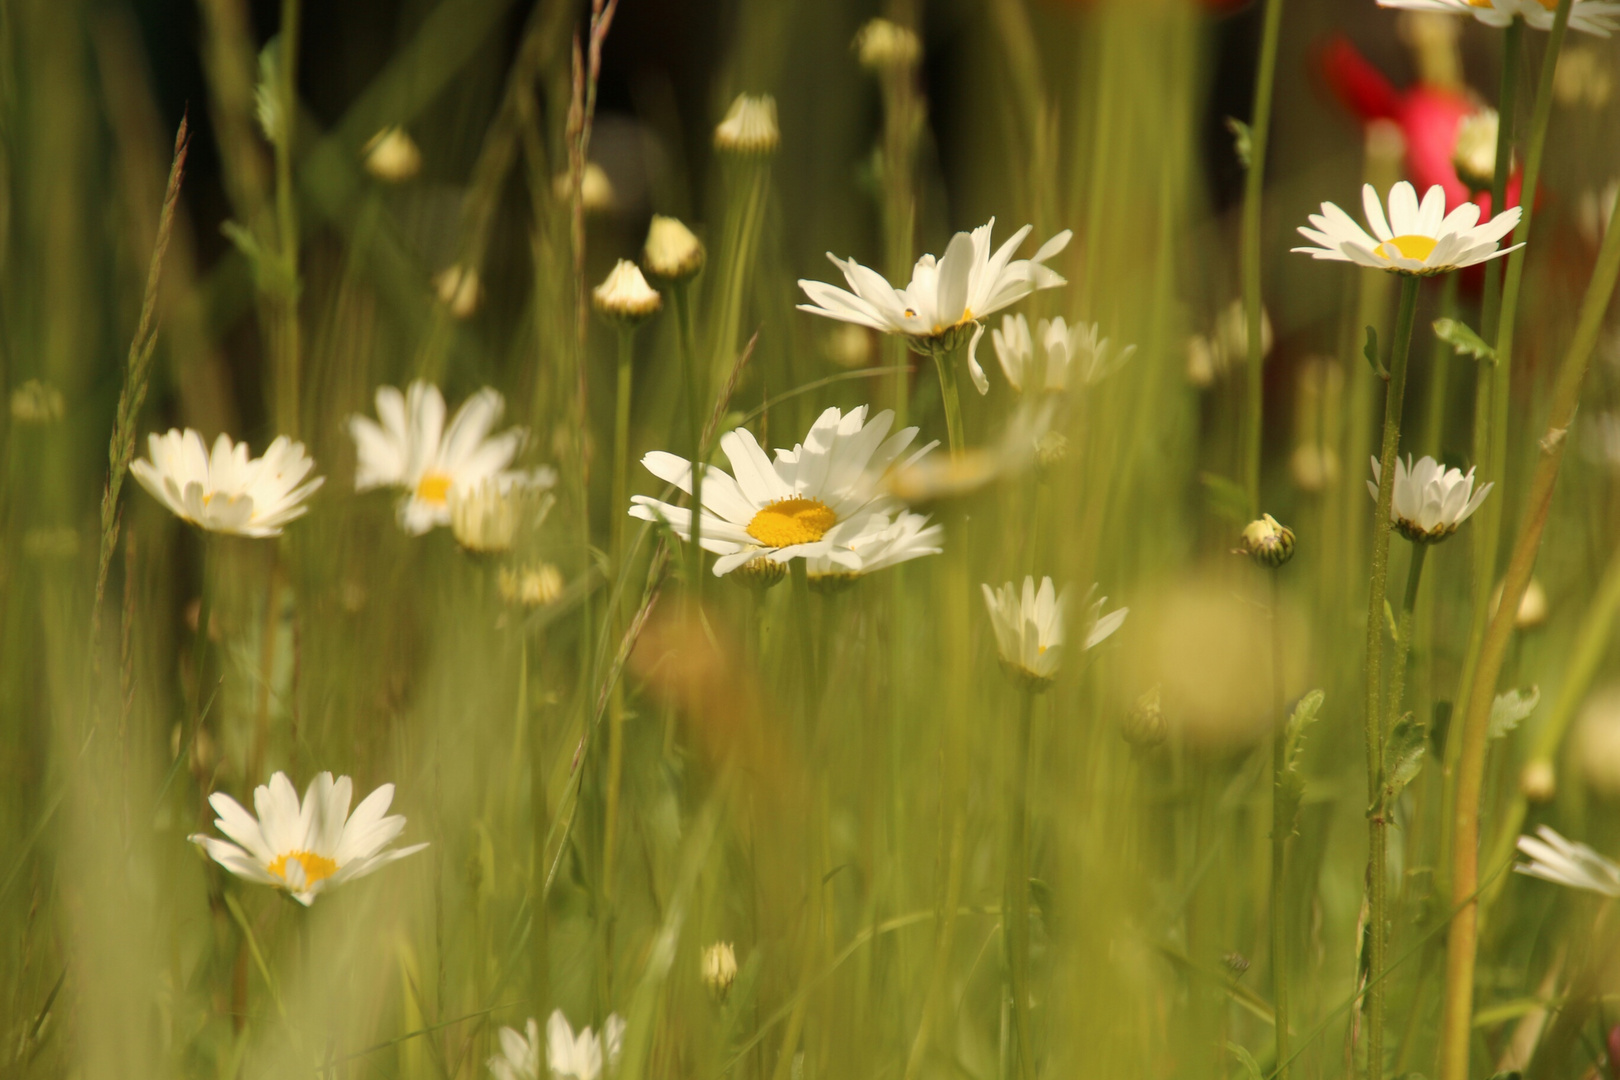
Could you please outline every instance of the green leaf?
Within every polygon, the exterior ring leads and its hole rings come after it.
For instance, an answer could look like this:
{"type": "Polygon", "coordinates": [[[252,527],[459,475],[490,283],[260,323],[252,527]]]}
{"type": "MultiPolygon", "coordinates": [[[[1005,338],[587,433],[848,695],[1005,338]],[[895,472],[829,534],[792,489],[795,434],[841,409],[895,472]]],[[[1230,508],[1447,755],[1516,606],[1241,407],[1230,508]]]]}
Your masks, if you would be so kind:
{"type": "Polygon", "coordinates": [[[1293,835],[1297,826],[1298,816],[1305,792],[1305,782],[1300,766],[1306,729],[1317,720],[1324,700],[1324,691],[1317,689],[1309,692],[1299,699],[1286,724],[1284,754],[1284,767],[1276,782],[1276,827],[1285,830],[1287,835],[1293,835]]]}
{"type": "Polygon", "coordinates": [[[1262,1080],[1264,1074],[1255,1058],[1245,1047],[1233,1042],[1228,1042],[1227,1047],[1237,1059],[1250,1080],[1262,1080]]]}
{"type": "Polygon", "coordinates": [[[1204,471],[1199,478],[1205,490],[1206,501],[1211,512],[1219,518],[1240,526],[1246,525],[1250,520],[1247,495],[1242,487],[1228,478],[1204,471]]]}
{"type": "Polygon", "coordinates": [[[1386,743],[1384,757],[1384,780],[1383,805],[1387,806],[1395,801],[1404,789],[1417,776],[1427,749],[1427,726],[1416,719],[1411,713],[1407,713],[1396,722],[1386,743]]]}
{"type": "Polygon", "coordinates": [[[1305,729],[1319,718],[1319,713],[1325,698],[1324,692],[1320,689],[1315,689],[1308,692],[1299,699],[1288,721],[1287,728],[1287,750],[1292,765],[1299,752],[1305,729]]]}
{"type": "Polygon", "coordinates": [[[1497,358],[1496,350],[1485,342],[1478,334],[1461,321],[1448,318],[1442,318],[1433,322],[1433,329],[1436,336],[1440,341],[1452,346],[1457,355],[1468,355],[1477,360],[1495,362],[1497,358]]]}
{"type": "Polygon", "coordinates": [[[1225,122],[1227,128],[1232,134],[1234,138],[1234,151],[1241,165],[1247,170],[1252,164],[1252,133],[1249,125],[1233,117],[1227,117],[1225,122]]]}
{"type": "Polygon", "coordinates": [[[1369,324],[1366,328],[1366,339],[1363,354],[1369,365],[1377,376],[1383,379],[1389,379],[1389,373],[1380,362],[1376,330],[1369,324]]]}
{"type": "Polygon", "coordinates": [[[1492,705],[1488,729],[1488,739],[1494,739],[1504,737],[1516,729],[1519,724],[1533,712],[1539,702],[1539,687],[1532,686],[1526,689],[1515,689],[1497,695],[1492,705]]]}

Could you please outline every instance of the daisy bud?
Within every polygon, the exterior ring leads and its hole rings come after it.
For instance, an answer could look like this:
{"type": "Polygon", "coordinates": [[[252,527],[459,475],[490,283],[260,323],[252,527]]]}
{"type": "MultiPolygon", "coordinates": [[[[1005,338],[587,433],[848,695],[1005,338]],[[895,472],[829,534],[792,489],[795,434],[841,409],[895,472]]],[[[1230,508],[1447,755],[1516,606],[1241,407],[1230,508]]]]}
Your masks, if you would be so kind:
{"type": "Polygon", "coordinates": [[[48,424],[60,420],[65,412],[65,401],[61,392],[53,386],[38,379],[29,379],[12,391],[10,402],[11,415],[14,421],[23,424],[48,424]]]}
{"type": "Polygon", "coordinates": [[[738,966],[733,945],[728,942],[716,942],[704,950],[701,959],[701,978],[710,993],[719,1001],[725,1000],[737,976],[738,966]]]}
{"type": "Polygon", "coordinates": [[[761,594],[784,580],[789,573],[785,564],[760,556],[750,560],[727,575],[728,579],[744,587],[761,594]]]}
{"type": "Polygon", "coordinates": [[[883,18],[874,18],[864,25],[855,38],[854,45],[861,67],[873,72],[880,72],[890,69],[903,69],[916,66],[921,54],[921,45],[917,35],[910,29],[883,18]]]}
{"type": "Polygon", "coordinates": [[[633,325],[656,313],[661,307],[661,295],[650,287],[640,269],[632,262],[621,259],[603,282],[593,290],[593,302],[597,312],[607,318],[633,325]]]}
{"type": "MultiPolygon", "coordinates": [[[[1521,630],[1535,629],[1545,623],[1548,615],[1548,603],[1545,590],[1537,578],[1531,578],[1521,599],[1515,618],[1515,628],[1521,630]]],[[[1490,614],[1493,618],[1500,605],[1504,583],[1499,583],[1492,595],[1489,607],[1490,614]]]]}
{"type": "Polygon", "coordinates": [[[1222,964],[1237,978],[1241,978],[1251,967],[1250,961],[1239,952],[1231,951],[1222,955],[1222,964]]]}
{"type": "Polygon", "coordinates": [[[1493,186],[1499,122],[1497,110],[1485,107],[1461,120],[1458,126],[1451,161],[1459,179],[1474,193],[1488,191],[1493,186]]]}
{"type": "Polygon", "coordinates": [[[703,243],[679,219],[660,215],[653,215],[644,247],[643,260],[648,271],[655,276],[673,281],[683,280],[694,275],[703,267],[706,253],[703,243]]]}
{"type": "Polygon", "coordinates": [[[1167,741],[1168,729],[1162,708],[1160,689],[1155,686],[1138,698],[1128,712],[1121,727],[1121,735],[1128,744],[1140,751],[1152,750],[1167,741]]]}
{"type": "Polygon", "coordinates": [[[1291,559],[1295,545],[1295,534],[1268,514],[1263,514],[1261,519],[1252,522],[1243,530],[1239,552],[1248,555],[1260,566],[1272,569],[1280,568],[1291,559]]]}
{"type": "Polygon", "coordinates": [[[450,509],[452,532],[459,547],[472,554],[496,554],[511,550],[527,497],[514,484],[503,490],[499,480],[489,479],[464,492],[452,492],[450,509]]]}
{"type": "Polygon", "coordinates": [[[532,609],[545,606],[555,601],[563,592],[565,584],[561,570],[549,563],[539,563],[513,568],[501,568],[497,581],[497,588],[502,601],[508,604],[532,609]]]}
{"type": "Polygon", "coordinates": [[[1044,471],[1053,469],[1068,458],[1070,450],[1069,440],[1061,432],[1047,431],[1038,438],[1035,445],[1035,455],[1037,467],[1044,471]]]}
{"type": "Polygon", "coordinates": [[[832,363],[841,368],[854,369],[865,367],[871,362],[873,351],[872,332],[866,328],[855,324],[845,323],[834,328],[825,338],[825,349],[827,357],[832,363]]]}
{"type": "Polygon", "coordinates": [[[442,271],[434,277],[433,284],[438,299],[447,306],[451,315],[458,319],[466,319],[476,312],[481,304],[483,296],[480,278],[476,270],[454,265],[442,271]]]}
{"type": "Polygon", "coordinates": [[[743,155],[768,155],[774,153],[780,140],[775,99],[769,95],[754,96],[742,94],[735,99],[721,123],[715,128],[714,143],[717,150],[743,155]]]}
{"type": "Polygon", "coordinates": [[[1609,63],[1598,49],[1586,46],[1566,47],[1560,51],[1554,78],[1554,98],[1566,108],[1585,104],[1594,109],[1600,109],[1609,102],[1613,86],[1612,70],[1609,63]]]}
{"type": "MultiPolygon", "coordinates": [[[[581,177],[581,196],[583,207],[589,213],[605,212],[613,209],[616,203],[616,193],[606,172],[595,162],[587,162],[581,177]]],[[[572,183],[569,173],[563,173],[554,178],[554,195],[560,201],[566,202],[572,199],[572,183]]]]}
{"type": "Polygon", "coordinates": [[[1611,686],[1594,694],[1583,707],[1574,729],[1575,758],[1579,763],[1585,783],[1597,794],[1610,798],[1620,796],[1620,687],[1611,686]]]}
{"type": "Polygon", "coordinates": [[[1524,767],[1520,779],[1520,792],[1528,802],[1540,804],[1550,802],[1556,794],[1556,773],[1552,764],[1544,760],[1533,760],[1524,767]]]}
{"type": "Polygon", "coordinates": [[[1303,491],[1310,494],[1317,494],[1336,482],[1339,474],[1339,467],[1336,453],[1332,448],[1313,444],[1303,444],[1295,448],[1290,457],[1289,466],[1290,474],[1296,485],[1303,491]]]}
{"type": "Polygon", "coordinates": [[[364,168],[374,177],[387,183],[397,183],[413,178],[420,170],[422,159],[419,147],[400,126],[390,126],[378,132],[369,139],[362,149],[364,168]]]}

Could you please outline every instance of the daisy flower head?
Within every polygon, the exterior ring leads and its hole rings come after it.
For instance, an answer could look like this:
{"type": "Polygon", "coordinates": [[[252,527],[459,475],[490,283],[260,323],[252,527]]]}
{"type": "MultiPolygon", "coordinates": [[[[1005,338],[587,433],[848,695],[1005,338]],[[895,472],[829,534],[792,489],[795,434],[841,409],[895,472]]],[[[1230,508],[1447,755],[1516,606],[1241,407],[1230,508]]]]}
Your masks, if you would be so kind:
{"type": "Polygon", "coordinates": [[[198,431],[171,429],[166,435],[149,435],[148,458],[134,460],[129,468],[141,486],[183,520],[211,532],[255,538],[280,535],[285,525],[307,512],[307,498],[325,482],[321,476],[304,481],[315,465],[302,444],[282,436],[274,440],[261,458],[251,458],[248,443],[235,443],[223,432],[215,440],[211,454],[198,431]]]}
{"type": "Polygon", "coordinates": [[[1620,897],[1620,866],[1586,845],[1571,841],[1544,824],[1538,828],[1536,836],[1521,836],[1517,842],[1518,851],[1530,861],[1514,865],[1515,872],[1580,890],[1593,892],[1610,897],[1620,897]]]}
{"type": "Polygon", "coordinates": [[[991,329],[992,341],[1003,372],[1014,389],[1023,393],[1027,387],[1060,394],[1072,389],[1095,385],[1127,362],[1135,354],[1134,344],[1115,353],[1109,339],[1101,336],[1099,324],[1077,323],[1070,327],[1061,316],[1052,320],[1040,319],[1032,336],[1024,315],[1003,316],[1001,329],[991,329]]]}
{"type": "Polygon", "coordinates": [[[1412,184],[1401,180],[1390,189],[1388,218],[1372,184],[1363,187],[1363,206],[1372,236],[1334,203],[1323,202],[1320,214],[1310,215],[1311,227],[1299,227],[1299,233],[1320,246],[1291,249],[1319,260],[1343,261],[1410,276],[1431,276],[1497,258],[1524,245],[1500,249],[1500,241],[1518,225],[1522,210],[1516,206],[1479,225],[1481,210],[1476,203],[1463,202],[1447,215],[1444,187],[1437,184],[1428,189],[1420,205],[1412,184]]]}
{"type": "MultiPolygon", "coordinates": [[[[1378,0],[1381,7],[1433,12],[1470,15],[1483,24],[1496,28],[1505,28],[1516,18],[1520,18],[1537,30],[1549,30],[1553,24],[1558,0],[1378,0]]],[[[1620,24],[1620,4],[1607,0],[1573,0],[1568,24],[1571,29],[1606,37],[1620,24]]]]}
{"type": "Polygon", "coordinates": [[[388,385],[376,390],[377,421],[359,415],[349,417],[349,429],[357,448],[356,491],[395,487],[405,492],[398,509],[400,526],[408,533],[419,536],[435,527],[451,524],[453,497],[477,487],[484,480],[502,476],[523,445],[527,432],[516,427],[491,437],[490,431],[504,410],[503,396],[487,386],[465,402],[445,428],[446,401],[436,386],[417,380],[403,393],[388,385]]]}
{"type": "Polygon", "coordinates": [[[851,259],[841,260],[829,252],[827,257],[839,268],[849,286],[848,291],[826,283],[801,279],[798,284],[812,302],[799,305],[799,310],[903,336],[914,352],[941,356],[969,339],[969,372],[980,394],[988,391],[988,381],[975,356],[984,327],[980,320],[1040,290],[1065,285],[1067,280],[1043,263],[1061,253],[1072,238],[1069,230],[1062,231],[1042,245],[1030,260],[1011,257],[1032,230],[1027,224],[997,249],[991,246],[993,218],[986,225],[954,235],[942,258],[927,254],[916,262],[910,283],[903,289],[895,289],[881,275],[851,259]]]}
{"type": "Polygon", "coordinates": [[[392,784],[381,785],[349,813],[353,783],[347,775],[334,780],[330,772],[320,773],[307,788],[302,802],[285,774],[277,771],[268,784],[257,787],[254,794],[255,817],[224,792],[213,792],[208,801],[219,816],[214,824],[229,840],[196,833],[188,838],[203,847],[211,858],[240,878],[284,890],[307,907],[321,893],[340,884],[363,877],[392,862],[426,848],[426,843],[400,848],[389,847],[405,828],[406,819],[401,815],[385,816],[395,792],[392,784]]]}
{"type": "Polygon", "coordinates": [[[771,95],[738,94],[714,133],[714,145],[717,150],[741,156],[766,156],[775,152],[780,142],[776,101],[771,95]]]}
{"type": "Polygon", "coordinates": [[[859,533],[849,538],[844,546],[859,559],[859,570],[853,570],[835,561],[830,554],[807,558],[806,567],[810,587],[823,592],[839,591],[866,575],[913,559],[942,553],[943,525],[930,524],[926,515],[901,511],[892,518],[884,514],[873,516],[859,533]]]}
{"type": "MultiPolygon", "coordinates": [[[[1473,468],[1465,474],[1455,467],[1449,470],[1427,455],[1414,464],[1409,454],[1405,461],[1397,457],[1392,495],[1391,522],[1411,542],[1439,542],[1454,533],[1481,505],[1493,486],[1489,482],[1474,491],[1475,475],[1473,468]]],[[[1372,458],[1373,479],[1368,482],[1368,488],[1376,502],[1381,475],[1380,462],[1372,458]]]]}
{"type": "Polygon", "coordinates": [[[610,1014],[605,1023],[603,1032],[599,1037],[587,1025],[576,1036],[561,1010],[554,1010],[549,1018],[546,1033],[547,1061],[552,1076],[558,1080],[601,1080],[605,1063],[610,1073],[617,1067],[626,1022],[616,1014],[610,1014]]]}
{"type": "MultiPolygon", "coordinates": [[[[848,571],[860,572],[864,564],[851,542],[870,527],[874,518],[898,511],[900,504],[883,490],[882,478],[914,440],[918,430],[912,426],[890,435],[894,414],[887,409],[868,420],[866,405],[845,413],[834,407],[821,413],[802,443],[769,459],[749,430],[737,427],[718,441],[735,475],[705,465],[700,524],[702,548],[718,555],[713,573],[722,576],[760,556],[783,565],[795,557],[826,560],[848,571]]],[[[629,513],[640,520],[667,523],[683,540],[691,537],[692,511],[651,497],[634,495],[629,513]]],[[[651,473],[690,495],[693,475],[691,461],[656,450],[641,460],[651,473]]],[[[913,462],[933,448],[932,442],[907,460],[913,462]]]]}
{"type": "MultiPolygon", "coordinates": [[[[1066,640],[1065,625],[1068,591],[1058,594],[1050,577],[1043,577],[1038,589],[1032,576],[1026,576],[1020,593],[1010,581],[994,591],[987,583],[982,588],[1003,669],[1016,681],[1038,691],[1050,686],[1060,669],[1066,640]]],[[[1103,615],[1104,596],[1088,603],[1081,651],[1088,651],[1113,634],[1126,619],[1127,607],[1103,615]]]]}

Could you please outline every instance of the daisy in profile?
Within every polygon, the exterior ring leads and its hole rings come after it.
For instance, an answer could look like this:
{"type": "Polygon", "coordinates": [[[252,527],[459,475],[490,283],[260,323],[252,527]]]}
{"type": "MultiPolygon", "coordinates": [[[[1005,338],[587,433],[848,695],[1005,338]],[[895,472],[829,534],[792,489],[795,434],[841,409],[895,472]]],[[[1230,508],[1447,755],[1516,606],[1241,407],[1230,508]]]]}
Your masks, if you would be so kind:
{"type": "Polygon", "coordinates": [[[1320,214],[1310,215],[1311,227],[1299,227],[1299,233],[1320,246],[1291,249],[1319,260],[1343,261],[1406,275],[1431,276],[1497,258],[1525,245],[1501,249],[1498,244],[1520,221],[1521,209],[1515,206],[1480,226],[1481,211],[1477,203],[1463,202],[1447,215],[1445,191],[1441,184],[1430,187],[1420,204],[1411,183],[1401,180],[1390,189],[1388,218],[1372,184],[1363,185],[1363,207],[1372,236],[1334,203],[1323,202],[1320,214]]]}
{"type": "Polygon", "coordinates": [[[436,386],[417,380],[403,393],[388,385],[376,390],[377,421],[361,416],[349,417],[349,429],[357,448],[356,491],[388,487],[406,492],[399,504],[399,525],[414,536],[451,523],[453,497],[477,487],[484,480],[502,476],[521,448],[527,432],[517,427],[493,436],[489,434],[505,407],[501,394],[487,387],[468,399],[445,428],[445,400],[436,386]]]}
{"type": "MultiPolygon", "coordinates": [[[[1557,0],[1377,0],[1382,7],[1454,14],[1472,15],[1479,22],[1495,28],[1505,28],[1516,18],[1521,18],[1530,26],[1539,30],[1548,30],[1552,26],[1557,7],[1557,0]]],[[[1571,29],[1606,37],[1620,24],[1620,4],[1607,0],[1573,0],[1568,24],[1571,29]]]]}
{"type": "Polygon", "coordinates": [[[938,554],[942,551],[943,525],[929,523],[926,515],[900,511],[893,519],[886,515],[875,515],[859,534],[849,538],[845,547],[859,559],[859,569],[852,569],[835,561],[830,554],[808,558],[806,568],[810,585],[822,591],[836,591],[866,575],[917,558],[938,554]]]}
{"type": "Polygon", "coordinates": [[[576,1037],[561,1010],[556,1010],[549,1017],[543,1047],[537,1021],[532,1018],[528,1020],[523,1034],[509,1027],[500,1028],[500,1053],[488,1058],[487,1065],[497,1080],[540,1080],[540,1050],[545,1050],[549,1075],[556,1080],[601,1080],[605,1057],[609,1073],[614,1069],[620,1052],[625,1022],[615,1014],[609,1016],[604,1026],[603,1036],[599,1037],[587,1026],[576,1037]]]}
{"type": "MultiPolygon", "coordinates": [[[[783,565],[795,557],[825,559],[847,571],[860,572],[862,559],[849,545],[871,527],[874,519],[900,510],[898,502],[884,492],[881,479],[917,436],[913,426],[889,436],[894,414],[886,409],[868,421],[865,405],[846,413],[832,407],[821,413],[802,443],[791,450],[777,449],[774,461],[766,455],[750,432],[740,427],[721,437],[719,444],[736,475],[706,466],[702,487],[701,543],[704,549],[719,555],[713,573],[723,575],[759,556],[783,565]]],[[[683,539],[691,539],[691,511],[648,496],[633,496],[629,514],[643,520],[666,523],[683,539]]],[[[651,452],[641,462],[658,478],[691,494],[693,468],[688,460],[666,452],[651,452]]],[[[933,448],[931,443],[910,457],[912,462],[933,448]]]]}
{"type": "Polygon", "coordinates": [[[1537,831],[1537,837],[1521,836],[1517,842],[1518,849],[1529,861],[1514,866],[1516,872],[1580,890],[1594,892],[1610,897],[1620,897],[1620,866],[1586,845],[1571,841],[1544,824],[1537,831]]]}
{"type": "MultiPolygon", "coordinates": [[[[1439,542],[1454,533],[1481,505],[1493,486],[1489,482],[1474,491],[1475,475],[1473,468],[1465,474],[1455,468],[1448,470],[1428,455],[1414,463],[1409,455],[1404,461],[1398,457],[1392,495],[1391,522],[1411,542],[1439,542]]],[[[1381,475],[1380,463],[1375,457],[1372,461],[1373,478],[1367,484],[1376,503],[1381,475]]]]}
{"type": "Polygon", "coordinates": [[[307,512],[307,498],[325,482],[321,476],[303,482],[315,465],[302,444],[278,436],[260,458],[251,458],[247,443],[234,443],[226,433],[217,436],[211,455],[198,431],[172,429],[164,435],[149,435],[149,459],[136,459],[129,468],[141,486],[183,520],[212,532],[256,538],[280,535],[285,525],[307,512]]]}
{"type": "Polygon", "coordinates": [[[1024,315],[1003,316],[1001,328],[992,330],[992,341],[1003,372],[1015,391],[1042,390],[1058,394],[1095,385],[1129,361],[1136,351],[1133,344],[1115,353],[1109,339],[1101,336],[1099,324],[1076,323],[1071,328],[1061,316],[1053,320],[1040,319],[1033,336],[1024,315]]]}
{"type": "MultiPolygon", "coordinates": [[[[1038,589],[1033,578],[1027,575],[1020,593],[1010,581],[994,591],[988,584],[982,586],[1002,666],[1014,680],[1042,690],[1054,681],[1061,666],[1065,643],[1065,611],[1068,599],[1067,590],[1058,595],[1050,577],[1043,578],[1038,589]]],[[[1101,612],[1107,597],[1101,597],[1088,604],[1082,651],[1088,651],[1113,634],[1125,620],[1129,608],[1121,608],[1105,615],[1101,612]]]]}
{"type": "Polygon", "coordinates": [[[968,367],[975,386],[982,395],[989,383],[975,356],[984,327],[980,320],[1040,290],[1067,284],[1065,278],[1043,264],[1064,250],[1072,234],[1063,230],[1041,246],[1030,260],[1011,257],[1032,230],[1027,224],[996,250],[991,247],[993,220],[971,231],[955,234],[941,259],[927,253],[916,262],[910,283],[903,289],[895,289],[879,274],[852,259],[840,260],[829,252],[827,257],[839,268],[849,286],[849,291],[823,282],[800,280],[798,284],[812,302],[799,305],[799,310],[905,337],[913,351],[933,356],[953,350],[970,334],[968,367]]]}
{"type": "Polygon", "coordinates": [[[286,774],[277,771],[268,785],[257,786],[253,797],[257,818],[224,792],[214,792],[208,799],[218,817],[214,824],[230,841],[196,833],[188,838],[203,847],[214,860],[239,877],[285,891],[302,904],[309,907],[320,893],[350,880],[358,879],[426,847],[427,843],[393,849],[389,847],[405,828],[406,819],[401,815],[385,816],[394,795],[394,785],[384,783],[350,812],[352,781],[345,775],[334,781],[330,772],[321,772],[308,786],[302,804],[286,774]]]}

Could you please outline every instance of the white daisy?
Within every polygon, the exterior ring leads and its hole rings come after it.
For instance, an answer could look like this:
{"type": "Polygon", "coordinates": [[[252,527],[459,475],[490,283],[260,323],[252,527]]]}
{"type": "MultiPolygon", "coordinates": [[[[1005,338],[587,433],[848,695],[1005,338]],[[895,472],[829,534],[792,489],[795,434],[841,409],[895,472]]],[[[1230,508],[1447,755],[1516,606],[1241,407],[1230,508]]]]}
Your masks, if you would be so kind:
{"type": "MultiPolygon", "coordinates": [[[[1448,470],[1428,455],[1413,463],[1410,454],[1404,461],[1398,457],[1392,495],[1391,520],[1396,529],[1413,542],[1438,542],[1455,532],[1481,505],[1493,486],[1488,482],[1474,492],[1475,473],[1472,468],[1465,474],[1455,468],[1448,470]]],[[[1376,503],[1382,469],[1377,458],[1372,458],[1373,479],[1367,483],[1376,503]]]]}
{"type": "Polygon", "coordinates": [[[353,784],[347,775],[334,780],[330,772],[321,772],[308,786],[302,804],[286,774],[277,771],[268,785],[254,789],[255,818],[225,792],[213,792],[208,801],[219,816],[214,825],[235,843],[198,833],[188,838],[203,847],[214,860],[239,877],[286,891],[307,907],[325,890],[369,874],[381,867],[425,848],[425,843],[397,849],[387,848],[405,828],[406,819],[401,815],[385,816],[395,792],[392,784],[381,785],[349,813],[353,784]]]}
{"type": "Polygon", "coordinates": [[[1032,259],[1015,260],[1011,257],[1032,229],[1026,225],[998,249],[991,251],[992,220],[969,233],[959,232],[952,239],[942,259],[926,254],[916,262],[910,283],[902,290],[893,288],[881,275],[851,259],[842,261],[829,252],[827,257],[841,270],[851,289],[846,290],[821,282],[800,279],[799,285],[813,303],[799,305],[799,310],[904,336],[913,350],[927,355],[954,348],[970,331],[969,372],[981,395],[988,390],[988,381],[976,358],[976,348],[985,327],[978,321],[1040,290],[1067,284],[1064,278],[1043,263],[1065,249],[1072,235],[1065,229],[1041,246],[1032,259]]]}
{"type": "Polygon", "coordinates": [[[136,459],[129,468],[140,485],[182,519],[208,531],[257,538],[279,535],[286,524],[307,512],[306,499],[325,482],[320,476],[299,485],[315,466],[302,444],[278,436],[260,458],[251,458],[248,443],[234,443],[226,433],[218,435],[210,455],[199,432],[172,428],[166,435],[149,435],[149,459],[136,459]]]}
{"type": "MultiPolygon", "coordinates": [[[[548,1071],[555,1080],[600,1080],[603,1072],[603,1039],[586,1026],[576,1037],[561,1010],[555,1010],[548,1020],[545,1043],[548,1071]]],[[[539,1060],[541,1045],[537,1021],[531,1017],[526,1024],[526,1035],[508,1027],[503,1027],[498,1035],[501,1046],[500,1053],[489,1058],[486,1064],[498,1080],[539,1080],[539,1060]]],[[[625,1023],[617,1014],[610,1014],[604,1026],[607,1065],[610,1072],[615,1068],[620,1052],[625,1023]]]]}
{"type": "MultiPolygon", "coordinates": [[[[1377,0],[1382,7],[1455,14],[1469,14],[1483,24],[1498,28],[1506,28],[1517,16],[1535,29],[1548,30],[1552,27],[1558,0],[1377,0]]],[[[1568,24],[1571,29],[1606,37],[1620,24],[1620,4],[1607,0],[1573,0],[1568,24]]]]}
{"type": "Polygon", "coordinates": [[[1610,897],[1620,897],[1620,866],[1601,855],[1586,845],[1570,841],[1546,825],[1537,828],[1537,837],[1520,836],[1516,847],[1531,861],[1514,865],[1515,872],[1582,890],[1595,892],[1610,897]]]}
{"type": "MultiPolygon", "coordinates": [[[[1039,689],[1054,681],[1061,664],[1065,639],[1065,611],[1069,594],[1057,595],[1051,577],[1043,577],[1038,591],[1033,578],[1027,575],[1020,594],[1010,581],[995,591],[987,584],[982,586],[1002,664],[1009,674],[1039,689]]],[[[1089,603],[1082,650],[1090,650],[1115,632],[1126,618],[1128,607],[1102,615],[1102,609],[1106,596],[1089,603]]]]}
{"type": "Polygon", "coordinates": [[[1513,207],[1479,226],[1480,207],[1467,201],[1446,214],[1444,189],[1440,184],[1430,188],[1420,204],[1411,183],[1401,180],[1390,190],[1388,219],[1372,184],[1363,185],[1363,208],[1375,239],[1334,203],[1323,202],[1321,214],[1309,215],[1313,228],[1299,227],[1300,234],[1321,246],[1292,248],[1320,260],[1346,261],[1373,268],[1415,276],[1434,275],[1502,256],[1524,244],[1499,250],[1499,242],[1518,225],[1522,209],[1513,207]]]}
{"type": "MultiPolygon", "coordinates": [[[[873,518],[897,511],[898,502],[883,492],[881,478],[913,441],[918,429],[910,426],[887,438],[894,414],[886,409],[867,422],[865,405],[846,413],[832,407],[823,412],[800,445],[791,450],[778,449],[773,463],[746,429],[733,429],[719,440],[736,476],[706,465],[702,491],[701,545],[718,556],[713,573],[723,575],[758,556],[783,564],[795,557],[823,558],[850,571],[861,571],[861,559],[848,545],[866,531],[873,518]]],[[[690,539],[691,511],[647,496],[633,496],[630,514],[642,520],[666,522],[682,539],[690,539]]],[[[691,494],[692,467],[689,460],[664,452],[651,452],[641,462],[658,478],[691,494]]],[[[931,443],[908,460],[915,461],[935,446],[931,443]]]]}
{"type": "Polygon", "coordinates": [[[515,427],[493,437],[488,434],[505,407],[502,396],[489,387],[468,398],[445,429],[445,402],[437,386],[416,380],[404,394],[392,386],[380,387],[375,394],[379,423],[363,416],[351,416],[348,424],[358,452],[356,491],[392,486],[408,493],[399,503],[400,525],[415,536],[450,523],[453,496],[476,487],[481,481],[502,475],[520,450],[527,432],[515,427]]]}
{"type": "Polygon", "coordinates": [[[863,576],[917,558],[942,552],[943,526],[937,523],[930,525],[926,515],[902,511],[892,519],[886,515],[873,515],[859,534],[849,538],[843,546],[859,559],[858,570],[834,561],[830,554],[807,558],[806,568],[810,584],[823,590],[834,590],[863,576]]]}
{"type": "Polygon", "coordinates": [[[1062,317],[1039,320],[1033,337],[1023,314],[1003,317],[1001,329],[992,329],[992,341],[1003,371],[1012,387],[1020,392],[1039,381],[1047,392],[1063,393],[1070,389],[1094,385],[1126,363],[1134,355],[1135,345],[1128,346],[1115,355],[1109,338],[1101,337],[1099,324],[1078,323],[1070,327],[1062,317]],[[1038,340],[1044,359],[1044,377],[1038,363],[1036,346],[1038,340]]]}

